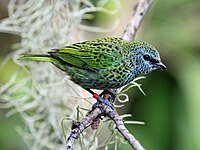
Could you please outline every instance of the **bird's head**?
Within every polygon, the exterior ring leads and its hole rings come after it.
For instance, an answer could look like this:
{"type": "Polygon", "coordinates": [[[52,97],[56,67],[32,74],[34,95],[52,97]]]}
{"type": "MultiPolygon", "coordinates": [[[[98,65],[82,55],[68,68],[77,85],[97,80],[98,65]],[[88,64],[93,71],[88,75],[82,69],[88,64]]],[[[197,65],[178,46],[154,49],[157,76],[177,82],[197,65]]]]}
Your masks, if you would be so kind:
{"type": "Polygon", "coordinates": [[[140,42],[140,41],[138,42],[134,42],[132,43],[132,47],[134,55],[134,60],[136,69],[138,73],[138,75],[141,74],[145,74],[149,73],[154,70],[159,68],[162,69],[166,69],[166,67],[161,61],[160,56],[157,50],[151,45],[145,42],[140,42]]]}

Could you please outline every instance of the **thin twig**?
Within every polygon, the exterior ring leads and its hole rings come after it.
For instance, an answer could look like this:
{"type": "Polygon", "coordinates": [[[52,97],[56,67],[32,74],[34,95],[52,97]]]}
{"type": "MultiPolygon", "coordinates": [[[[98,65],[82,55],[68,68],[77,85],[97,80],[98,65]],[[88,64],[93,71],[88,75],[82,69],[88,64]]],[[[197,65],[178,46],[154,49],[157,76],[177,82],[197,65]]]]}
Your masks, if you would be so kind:
{"type": "Polygon", "coordinates": [[[139,1],[135,6],[133,12],[132,17],[129,23],[124,31],[123,36],[122,34],[122,39],[127,40],[125,41],[129,41],[128,42],[133,40],[140,25],[144,17],[147,12],[153,1],[154,0],[139,0],[139,1]]]}
{"type": "Polygon", "coordinates": [[[144,149],[137,139],[127,130],[124,124],[123,119],[115,112],[117,111],[112,110],[112,111],[108,109],[105,110],[105,114],[107,114],[110,119],[111,119],[115,122],[116,126],[116,128],[124,137],[130,144],[135,150],[144,150],[144,149]]]}
{"type": "MultiPolygon", "coordinates": [[[[70,136],[66,139],[67,141],[67,149],[70,150],[75,141],[78,137],[83,131],[84,130],[93,123],[94,120],[101,115],[102,115],[102,112],[100,107],[99,106],[89,112],[86,116],[86,117],[81,120],[80,122],[76,122],[74,121],[72,125],[72,128],[70,136]]],[[[111,108],[109,106],[102,104],[100,105],[105,106],[102,108],[107,108],[107,107],[111,108]]]]}
{"type": "MultiPolygon", "coordinates": [[[[70,137],[66,138],[67,144],[67,149],[70,150],[72,147],[75,141],[82,132],[88,127],[94,123],[98,122],[97,120],[103,116],[108,117],[114,121],[116,125],[116,128],[124,137],[135,150],[145,150],[139,142],[126,128],[122,119],[117,113],[117,112],[110,107],[110,106],[103,104],[99,104],[94,106],[92,110],[87,114],[85,118],[84,118],[79,122],[73,122],[70,137]]],[[[154,0],[139,0],[137,4],[134,7],[134,11],[130,22],[127,26],[123,34],[122,38],[127,41],[131,41],[133,40],[138,29],[148,9],[153,1],[154,0]]],[[[112,95],[106,94],[104,94],[103,97],[105,99],[109,99],[107,100],[113,101],[113,99],[112,95]]],[[[117,92],[113,89],[113,93],[117,92]]]]}
{"type": "Polygon", "coordinates": [[[95,106],[95,108],[87,114],[87,116],[80,121],[82,122],[73,122],[72,129],[70,136],[68,138],[67,149],[70,150],[75,141],[78,137],[83,131],[84,130],[94,122],[92,121],[99,117],[103,116],[107,116],[108,117],[114,121],[116,125],[116,128],[124,137],[131,145],[134,149],[139,150],[144,150],[144,149],[141,145],[134,137],[125,127],[122,119],[117,113],[117,112],[107,105],[103,104],[98,104],[100,105],[95,106]]]}

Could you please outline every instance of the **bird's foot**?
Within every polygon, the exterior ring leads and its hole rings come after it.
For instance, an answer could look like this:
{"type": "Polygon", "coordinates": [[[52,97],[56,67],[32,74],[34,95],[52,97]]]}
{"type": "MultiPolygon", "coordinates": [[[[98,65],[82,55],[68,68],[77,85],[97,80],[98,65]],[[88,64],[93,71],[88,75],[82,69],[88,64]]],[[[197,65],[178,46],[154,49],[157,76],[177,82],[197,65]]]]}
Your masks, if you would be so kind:
{"type": "Polygon", "coordinates": [[[109,106],[113,109],[114,109],[112,102],[111,102],[108,100],[101,97],[103,92],[99,95],[96,93],[91,94],[93,95],[93,96],[97,101],[93,106],[93,108],[96,107],[102,103],[109,106]],[[100,97],[100,95],[101,95],[101,96],[100,97]]]}
{"type": "MultiPolygon", "coordinates": [[[[97,101],[92,107],[94,108],[103,103],[103,104],[107,105],[113,109],[114,109],[113,105],[110,101],[99,96],[97,99],[97,101]]],[[[95,94],[96,94],[96,93],[95,92],[95,94]]]]}
{"type": "Polygon", "coordinates": [[[93,108],[96,107],[102,103],[109,106],[113,109],[114,109],[113,105],[111,101],[112,100],[113,101],[115,97],[115,94],[110,90],[104,90],[99,96],[98,94],[94,92],[90,89],[87,88],[86,90],[92,94],[93,96],[97,101],[93,106],[93,108]],[[111,96],[107,98],[103,98],[103,96],[106,94],[111,95],[111,96]]]}
{"type": "Polygon", "coordinates": [[[108,95],[106,99],[107,99],[113,103],[116,97],[116,95],[115,91],[114,91],[111,89],[107,89],[105,90],[98,96],[103,97],[104,95],[108,95]]]}

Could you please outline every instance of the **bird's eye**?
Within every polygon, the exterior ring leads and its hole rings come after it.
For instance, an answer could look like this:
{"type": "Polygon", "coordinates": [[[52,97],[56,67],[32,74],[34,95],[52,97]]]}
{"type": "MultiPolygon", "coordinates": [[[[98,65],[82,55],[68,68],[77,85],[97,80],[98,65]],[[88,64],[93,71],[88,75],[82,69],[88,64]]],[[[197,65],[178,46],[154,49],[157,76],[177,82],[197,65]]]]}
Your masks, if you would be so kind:
{"type": "Polygon", "coordinates": [[[147,54],[146,54],[143,56],[144,60],[150,60],[150,56],[147,54]]]}

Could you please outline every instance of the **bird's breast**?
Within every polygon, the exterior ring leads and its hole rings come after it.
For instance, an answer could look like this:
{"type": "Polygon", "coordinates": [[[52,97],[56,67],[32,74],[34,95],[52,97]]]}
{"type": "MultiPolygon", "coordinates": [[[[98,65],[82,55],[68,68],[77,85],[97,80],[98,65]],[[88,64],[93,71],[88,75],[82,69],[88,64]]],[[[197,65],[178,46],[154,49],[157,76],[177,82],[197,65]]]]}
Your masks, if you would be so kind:
{"type": "Polygon", "coordinates": [[[105,69],[99,70],[95,72],[87,70],[76,68],[69,68],[67,72],[71,78],[72,82],[73,81],[84,88],[98,89],[102,90],[110,88],[115,88],[113,89],[119,88],[127,84],[133,80],[135,76],[134,77],[134,72],[129,68],[126,66],[120,65],[122,66],[112,67],[105,69]]]}

